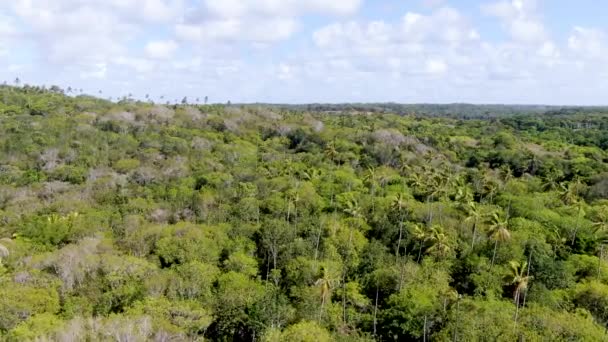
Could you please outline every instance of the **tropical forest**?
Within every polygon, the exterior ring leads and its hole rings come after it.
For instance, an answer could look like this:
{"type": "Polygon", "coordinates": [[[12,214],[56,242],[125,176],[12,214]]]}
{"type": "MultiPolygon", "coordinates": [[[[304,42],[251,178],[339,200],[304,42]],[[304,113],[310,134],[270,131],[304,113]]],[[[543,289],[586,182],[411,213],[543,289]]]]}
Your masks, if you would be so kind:
{"type": "Polygon", "coordinates": [[[53,87],[0,85],[0,341],[295,341],[606,341],[608,322],[608,109],[599,107],[558,107],[366,104],[322,105],[207,104],[207,100],[168,102],[126,97],[110,100],[53,87]]]}

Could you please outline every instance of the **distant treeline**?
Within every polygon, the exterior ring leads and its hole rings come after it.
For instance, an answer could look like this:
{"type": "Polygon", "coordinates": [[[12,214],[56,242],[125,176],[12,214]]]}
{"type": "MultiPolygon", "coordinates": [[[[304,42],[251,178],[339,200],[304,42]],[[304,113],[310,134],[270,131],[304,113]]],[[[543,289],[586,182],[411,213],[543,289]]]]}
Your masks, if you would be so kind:
{"type": "Polygon", "coordinates": [[[264,104],[264,106],[272,106],[287,110],[314,112],[359,112],[382,113],[391,113],[403,115],[435,116],[440,117],[449,117],[465,119],[474,118],[492,118],[508,116],[541,114],[542,115],[570,115],[580,113],[595,113],[608,114],[608,107],[562,106],[534,105],[506,105],[496,104],[482,105],[455,103],[456,104],[410,104],[388,103],[348,103],[344,104],[301,104],[297,105],[283,104],[264,104]]]}

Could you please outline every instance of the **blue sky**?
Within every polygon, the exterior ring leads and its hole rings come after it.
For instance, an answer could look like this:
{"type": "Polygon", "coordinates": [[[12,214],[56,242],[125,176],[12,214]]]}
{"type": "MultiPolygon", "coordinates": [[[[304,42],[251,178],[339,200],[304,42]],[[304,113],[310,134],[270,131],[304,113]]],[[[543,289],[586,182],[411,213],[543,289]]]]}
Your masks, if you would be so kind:
{"type": "Polygon", "coordinates": [[[608,10],[608,3],[594,0],[335,0],[16,0],[0,2],[0,78],[11,82],[18,76],[24,83],[69,86],[86,92],[114,98],[131,93],[140,98],[149,93],[153,99],[209,98],[213,102],[268,102],[291,103],[324,102],[442,102],[605,105],[608,88],[608,25],[602,17],[608,10]]]}

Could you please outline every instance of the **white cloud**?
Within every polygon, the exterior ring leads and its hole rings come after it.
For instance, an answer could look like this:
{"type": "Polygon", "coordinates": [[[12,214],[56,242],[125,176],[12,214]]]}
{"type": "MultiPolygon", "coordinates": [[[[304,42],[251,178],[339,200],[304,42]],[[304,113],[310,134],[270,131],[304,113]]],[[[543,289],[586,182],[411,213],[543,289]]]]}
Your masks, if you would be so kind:
{"type": "Polygon", "coordinates": [[[139,73],[148,73],[154,70],[157,64],[147,59],[132,57],[120,56],[113,59],[112,63],[118,66],[122,66],[127,67],[139,73]]]}
{"type": "Polygon", "coordinates": [[[12,18],[7,16],[0,13],[0,57],[7,55],[9,50],[9,42],[14,39],[18,35],[18,31],[15,26],[15,24],[12,18]]]}
{"type": "Polygon", "coordinates": [[[426,71],[427,73],[436,75],[445,73],[448,69],[447,65],[443,60],[439,59],[431,59],[426,62],[426,71]]]}
{"type": "Polygon", "coordinates": [[[514,41],[521,43],[532,44],[542,44],[549,38],[545,27],[539,18],[537,12],[538,8],[538,4],[536,0],[512,0],[510,1],[503,1],[482,5],[482,10],[485,14],[498,17],[506,28],[514,41]]]}
{"type": "Polygon", "coordinates": [[[178,48],[178,44],[172,40],[167,40],[165,41],[153,41],[148,43],[145,47],[145,52],[149,58],[158,59],[170,59],[178,48]]]}
{"type": "Polygon", "coordinates": [[[65,0],[61,1],[24,0],[16,2],[13,6],[14,13],[21,19],[28,29],[27,35],[39,44],[40,48],[46,52],[46,58],[54,62],[61,63],[77,60],[88,60],[92,63],[105,62],[109,56],[126,51],[124,44],[137,32],[137,27],[127,21],[120,18],[116,13],[99,8],[90,1],[65,0]]]}
{"type": "Polygon", "coordinates": [[[568,47],[577,55],[587,58],[592,58],[605,57],[607,52],[606,45],[606,38],[604,32],[600,30],[592,28],[574,27],[568,39],[568,47]]]}
{"type": "Polygon", "coordinates": [[[175,30],[177,37],[183,40],[201,43],[216,42],[237,42],[270,43],[287,39],[295,33],[299,26],[299,17],[308,14],[335,15],[346,15],[354,13],[362,5],[362,0],[346,0],[336,1],[314,0],[305,1],[295,0],[203,0],[198,7],[191,8],[186,12],[182,21],[176,25],[175,30]]]}
{"type": "Polygon", "coordinates": [[[479,38],[479,34],[457,10],[448,7],[439,9],[430,15],[425,15],[409,12],[405,14],[399,24],[394,24],[381,21],[375,21],[367,23],[353,22],[331,24],[314,32],[313,39],[317,46],[323,48],[331,47],[342,50],[356,50],[378,55],[388,53],[396,49],[401,51],[420,52],[422,46],[434,46],[455,47],[472,42],[476,42],[479,38]]]}
{"type": "Polygon", "coordinates": [[[402,20],[403,33],[406,40],[412,40],[416,41],[431,40],[453,44],[459,44],[464,42],[479,39],[479,34],[470,25],[463,15],[454,8],[444,7],[439,9],[432,14],[427,16],[414,13],[407,13],[402,20]]]}
{"type": "Polygon", "coordinates": [[[305,1],[297,0],[225,0],[221,1],[211,0],[203,0],[203,8],[214,15],[220,17],[243,17],[248,15],[274,17],[279,16],[290,16],[294,17],[309,13],[313,13],[329,15],[347,15],[356,12],[362,4],[363,0],[342,0],[338,1],[316,0],[309,0],[305,1]]]}
{"type": "Polygon", "coordinates": [[[294,68],[288,64],[282,63],[278,65],[277,72],[277,77],[281,80],[285,81],[294,79],[294,68]]]}
{"type": "Polygon", "coordinates": [[[90,78],[99,79],[105,79],[107,75],[107,65],[104,63],[99,63],[93,66],[93,68],[89,70],[85,70],[80,73],[81,78],[86,79],[92,79],[90,78]]]}
{"type": "Polygon", "coordinates": [[[208,95],[214,100],[255,101],[403,101],[560,102],[566,99],[591,99],[595,93],[598,100],[603,98],[600,85],[608,88],[608,48],[605,33],[598,28],[574,27],[569,35],[553,38],[550,28],[544,24],[541,0],[496,0],[480,7],[483,13],[494,18],[506,34],[506,39],[490,38],[477,29],[466,13],[446,5],[462,6],[459,2],[439,0],[416,0],[407,3],[426,6],[424,12],[404,12],[394,20],[381,15],[393,7],[370,0],[366,2],[370,8],[383,7],[378,11],[353,17],[362,6],[363,0],[82,0],[0,0],[0,63],[9,67],[0,70],[1,79],[13,79],[17,76],[28,82],[61,83],[101,89],[109,96],[111,92],[164,93],[172,99],[208,95]],[[323,27],[310,26],[319,19],[336,19],[323,27]],[[288,46],[276,43],[287,41],[300,32],[305,33],[288,46]]]}
{"type": "Polygon", "coordinates": [[[287,18],[275,18],[263,21],[258,21],[251,19],[227,19],[206,21],[199,24],[180,24],[176,26],[176,34],[178,38],[188,41],[201,42],[235,42],[246,41],[258,43],[269,43],[287,39],[295,32],[297,25],[295,20],[287,18]]]}
{"type": "Polygon", "coordinates": [[[11,18],[5,15],[0,15],[0,38],[11,36],[15,35],[17,32],[14,22],[11,18]]]}

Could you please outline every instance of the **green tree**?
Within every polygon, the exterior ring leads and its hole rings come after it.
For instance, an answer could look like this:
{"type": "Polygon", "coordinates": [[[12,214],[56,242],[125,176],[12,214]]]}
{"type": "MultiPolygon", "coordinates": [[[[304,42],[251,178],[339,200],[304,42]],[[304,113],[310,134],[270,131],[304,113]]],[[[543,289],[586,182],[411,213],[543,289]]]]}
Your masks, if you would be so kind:
{"type": "Polygon", "coordinates": [[[488,230],[488,234],[490,238],[494,241],[494,247],[492,259],[492,266],[494,265],[498,244],[506,242],[511,239],[511,234],[508,226],[509,224],[508,219],[502,218],[499,214],[495,212],[492,216],[488,230]]]}

